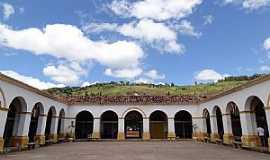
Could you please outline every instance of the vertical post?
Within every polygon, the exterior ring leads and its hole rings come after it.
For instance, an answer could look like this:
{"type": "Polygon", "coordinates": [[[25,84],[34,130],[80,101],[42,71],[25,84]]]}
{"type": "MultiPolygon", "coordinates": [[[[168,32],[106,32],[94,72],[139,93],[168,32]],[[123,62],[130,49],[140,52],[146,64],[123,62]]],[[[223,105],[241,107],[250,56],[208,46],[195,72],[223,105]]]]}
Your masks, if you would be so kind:
{"type": "Polygon", "coordinates": [[[241,139],[242,143],[242,146],[252,148],[260,146],[260,140],[256,132],[257,125],[256,124],[256,119],[255,114],[250,111],[243,111],[241,112],[240,113],[240,118],[242,130],[242,135],[241,139]]]}
{"type": "Polygon", "coordinates": [[[43,114],[39,116],[38,120],[38,124],[36,136],[36,140],[39,145],[45,145],[45,131],[46,125],[47,115],[43,114]]]}
{"type": "Polygon", "coordinates": [[[176,139],[175,128],[174,118],[173,117],[169,117],[168,120],[168,139],[171,140],[175,140],[176,139]]]}
{"type": "Polygon", "coordinates": [[[205,120],[203,117],[192,117],[193,121],[193,135],[192,139],[199,141],[204,141],[205,136],[207,133],[206,128],[205,130],[206,125],[205,120]]]}
{"type": "Polygon", "coordinates": [[[216,115],[212,115],[210,119],[211,125],[211,131],[212,131],[210,140],[212,141],[210,142],[215,142],[219,139],[220,139],[218,132],[218,128],[217,123],[216,115]]]}
{"type": "MultiPolygon", "coordinates": [[[[270,133],[270,107],[268,106],[269,107],[265,107],[266,116],[267,120],[268,129],[268,133],[270,133]]],[[[270,153],[270,135],[268,138],[268,145],[269,147],[268,148],[270,153]]]]}
{"type": "Polygon", "coordinates": [[[1,108],[1,105],[0,108],[0,152],[1,154],[4,150],[4,135],[6,122],[7,118],[8,110],[7,108],[1,108]]]}
{"type": "Polygon", "coordinates": [[[118,119],[118,133],[117,140],[125,140],[125,130],[124,119],[125,118],[121,117],[118,119]]]}
{"type": "Polygon", "coordinates": [[[60,117],[54,116],[52,118],[50,132],[50,139],[52,139],[53,143],[57,143],[58,141],[57,129],[58,125],[58,118],[60,117]]]}
{"type": "Polygon", "coordinates": [[[143,120],[143,140],[150,140],[150,134],[149,129],[150,131],[149,126],[150,125],[149,118],[148,117],[144,117],[143,120]]]}
{"type": "Polygon", "coordinates": [[[96,139],[100,139],[100,117],[96,117],[94,118],[93,127],[93,131],[92,138],[96,139]]]}
{"type": "Polygon", "coordinates": [[[19,146],[21,150],[22,149],[26,149],[28,146],[28,139],[29,141],[28,135],[29,129],[31,118],[31,112],[21,112],[23,113],[19,113],[16,117],[18,117],[18,121],[16,127],[17,127],[16,134],[14,131],[15,136],[14,139],[13,144],[15,144],[15,146],[19,146]]]}
{"type": "Polygon", "coordinates": [[[233,143],[234,137],[232,131],[231,117],[232,116],[228,113],[222,115],[224,129],[223,142],[224,144],[228,144],[229,145],[233,143]]]}

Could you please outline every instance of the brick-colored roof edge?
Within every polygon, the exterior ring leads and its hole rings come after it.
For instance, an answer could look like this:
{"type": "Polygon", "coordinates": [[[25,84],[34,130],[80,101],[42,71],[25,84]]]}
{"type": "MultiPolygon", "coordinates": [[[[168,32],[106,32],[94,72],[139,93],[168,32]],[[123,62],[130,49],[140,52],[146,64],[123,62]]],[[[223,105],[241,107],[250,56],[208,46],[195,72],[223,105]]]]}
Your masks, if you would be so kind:
{"type": "MultiPolygon", "coordinates": [[[[42,91],[25,83],[0,73],[0,79],[7,82],[15,85],[25,89],[29,91],[31,91],[37,94],[54,100],[64,104],[68,105],[66,97],[62,98],[55,96],[44,91],[42,91]]],[[[226,91],[220,93],[210,97],[202,100],[197,103],[197,104],[205,103],[214,99],[220,98],[220,97],[228,95],[235,92],[240,91],[244,89],[248,88],[260,83],[270,80],[270,75],[266,75],[266,76],[259,77],[244,84],[226,91]]],[[[196,103],[191,103],[191,105],[196,104],[196,103]]],[[[81,104],[85,105],[84,103],[81,104]]],[[[77,105],[79,105],[78,103],[77,105]]]]}
{"type": "Polygon", "coordinates": [[[210,97],[205,99],[199,102],[201,103],[199,104],[204,103],[205,103],[214,99],[215,99],[231,94],[242,90],[264,82],[270,80],[270,75],[264,75],[266,76],[259,77],[244,84],[239,86],[226,91],[222,92],[210,97]]]}
{"type": "Polygon", "coordinates": [[[37,94],[48,98],[59,102],[62,103],[66,104],[64,100],[59,97],[52,95],[44,91],[42,91],[25,83],[10,77],[5,75],[1,73],[0,74],[0,79],[6,82],[10,83],[27,90],[30,91],[31,91],[37,94]]]}

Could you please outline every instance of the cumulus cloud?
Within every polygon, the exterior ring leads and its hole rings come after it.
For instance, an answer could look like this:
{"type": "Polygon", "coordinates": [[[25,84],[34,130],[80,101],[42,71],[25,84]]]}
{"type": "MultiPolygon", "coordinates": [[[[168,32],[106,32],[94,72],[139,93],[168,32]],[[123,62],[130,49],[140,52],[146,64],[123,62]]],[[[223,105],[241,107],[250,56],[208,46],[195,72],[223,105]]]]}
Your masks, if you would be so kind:
{"type": "Polygon", "coordinates": [[[135,79],[133,78],[137,77],[142,74],[143,70],[139,68],[131,68],[119,69],[115,69],[107,68],[104,73],[105,73],[105,75],[117,78],[131,79],[135,79]]]}
{"type": "Polygon", "coordinates": [[[15,14],[15,10],[13,6],[11,4],[7,3],[2,3],[2,7],[3,11],[4,19],[7,20],[9,19],[11,15],[15,14]]]}
{"type": "Polygon", "coordinates": [[[107,31],[112,31],[120,33],[121,35],[145,42],[162,51],[169,53],[175,53],[179,54],[184,52],[184,47],[183,45],[178,43],[177,40],[177,32],[174,30],[179,30],[185,34],[196,36],[198,35],[194,30],[190,23],[185,23],[184,20],[180,27],[176,28],[169,28],[165,23],[157,22],[154,21],[149,19],[141,19],[143,20],[135,21],[122,25],[118,25],[114,23],[91,23],[84,26],[83,25],[83,30],[87,32],[88,33],[95,33],[107,31]]]}
{"type": "Polygon", "coordinates": [[[168,27],[163,23],[157,23],[152,20],[147,19],[143,19],[138,22],[130,22],[132,23],[122,25],[118,30],[122,35],[135,38],[135,39],[139,39],[151,44],[156,43],[163,46],[159,48],[165,51],[165,52],[182,53],[184,52],[184,47],[180,44],[177,43],[177,33],[173,30],[168,27]]]}
{"type": "Polygon", "coordinates": [[[263,72],[270,72],[270,66],[266,65],[264,65],[260,67],[260,70],[263,72]]]}
{"type": "Polygon", "coordinates": [[[264,42],[263,46],[265,50],[268,50],[266,51],[270,50],[270,38],[267,38],[264,42]]]}
{"type": "Polygon", "coordinates": [[[25,29],[19,30],[14,30],[9,27],[5,25],[0,24],[0,44],[4,46],[16,49],[20,49],[29,51],[37,55],[42,55],[44,54],[53,56],[57,58],[63,58],[70,61],[81,61],[92,60],[98,62],[103,65],[113,68],[120,68],[133,67],[138,65],[140,61],[144,54],[140,46],[133,42],[125,41],[118,41],[113,43],[109,43],[102,41],[94,41],[88,38],[84,35],[82,31],[75,26],[62,24],[47,25],[44,29],[32,28],[25,29]]]}
{"type": "Polygon", "coordinates": [[[214,20],[214,16],[210,15],[205,15],[207,16],[203,16],[204,21],[204,25],[212,24],[214,20]]]}
{"type": "Polygon", "coordinates": [[[82,68],[78,63],[72,62],[74,63],[72,63],[68,65],[61,64],[57,66],[51,65],[49,65],[43,69],[43,73],[44,75],[49,77],[53,80],[59,83],[68,84],[78,84],[80,81],[80,77],[84,75],[87,75],[87,70],[82,68]]]}
{"type": "Polygon", "coordinates": [[[242,8],[250,10],[257,10],[261,8],[270,6],[270,0],[224,0],[225,5],[226,4],[230,4],[241,5],[242,8]]]}
{"type": "Polygon", "coordinates": [[[10,70],[2,70],[4,71],[0,71],[1,73],[6,75],[10,77],[23,82],[29,85],[42,90],[44,89],[53,88],[58,87],[56,88],[65,87],[65,85],[63,84],[56,84],[48,82],[45,82],[33,77],[29,76],[22,75],[14,71],[10,70]]]}
{"type": "Polygon", "coordinates": [[[156,20],[161,21],[172,19],[180,19],[185,17],[189,15],[193,12],[194,8],[202,3],[202,0],[165,0],[167,1],[161,0],[143,0],[139,1],[129,2],[126,0],[114,0],[110,6],[110,7],[115,14],[120,15],[126,17],[135,17],[139,19],[141,19],[148,18],[156,20]]]}
{"type": "Polygon", "coordinates": [[[151,70],[147,72],[143,75],[148,76],[146,77],[153,79],[151,80],[156,80],[165,79],[166,76],[163,74],[158,73],[158,71],[156,70],[151,70]]]}
{"type": "Polygon", "coordinates": [[[183,35],[187,35],[199,38],[202,34],[200,32],[196,32],[193,26],[190,21],[184,20],[183,20],[178,24],[171,24],[171,27],[178,31],[179,33],[183,35]]]}
{"type": "Polygon", "coordinates": [[[217,82],[219,80],[223,79],[228,76],[230,75],[226,74],[221,74],[215,71],[216,70],[209,69],[205,69],[201,71],[196,74],[195,77],[196,80],[201,81],[207,82],[212,81],[217,82]]]}

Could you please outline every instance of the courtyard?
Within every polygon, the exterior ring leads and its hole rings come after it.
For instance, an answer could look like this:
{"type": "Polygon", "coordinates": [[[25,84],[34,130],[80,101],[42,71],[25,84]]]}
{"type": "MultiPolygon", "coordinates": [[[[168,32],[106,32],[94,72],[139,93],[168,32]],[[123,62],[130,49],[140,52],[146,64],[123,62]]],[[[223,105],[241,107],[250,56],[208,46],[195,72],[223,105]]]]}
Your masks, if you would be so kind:
{"type": "Polygon", "coordinates": [[[270,154],[266,154],[257,152],[240,149],[236,149],[231,147],[221,145],[211,144],[204,144],[198,143],[191,141],[178,141],[174,142],[164,141],[152,141],[146,142],[128,141],[124,142],[108,141],[103,142],[86,142],[66,143],[53,145],[46,147],[42,147],[34,150],[22,152],[16,152],[5,155],[0,155],[0,160],[37,160],[35,159],[44,160],[99,160],[123,160],[127,159],[132,160],[200,160],[226,160],[230,159],[243,160],[269,160],[270,154]]]}

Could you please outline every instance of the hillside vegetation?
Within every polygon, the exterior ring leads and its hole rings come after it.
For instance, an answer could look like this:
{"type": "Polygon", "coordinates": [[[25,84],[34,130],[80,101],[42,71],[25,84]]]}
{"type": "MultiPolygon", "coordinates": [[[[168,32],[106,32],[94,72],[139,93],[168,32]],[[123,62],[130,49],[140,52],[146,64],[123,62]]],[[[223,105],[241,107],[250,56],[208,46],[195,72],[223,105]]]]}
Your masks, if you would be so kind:
{"type": "Polygon", "coordinates": [[[85,87],[81,88],[77,87],[53,88],[46,91],[52,94],[56,95],[65,96],[116,96],[139,95],[151,95],[155,96],[170,95],[172,96],[177,95],[211,95],[231,89],[244,84],[251,80],[264,75],[259,75],[257,74],[252,76],[248,76],[228,77],[215,83],[200,84],[196,84],[187,86],[182,86],[174,85],[173,83],[169,84],[158,85],[152,84],[138,84],[127,82],[120,82],[100,83],[85,87]]]}

